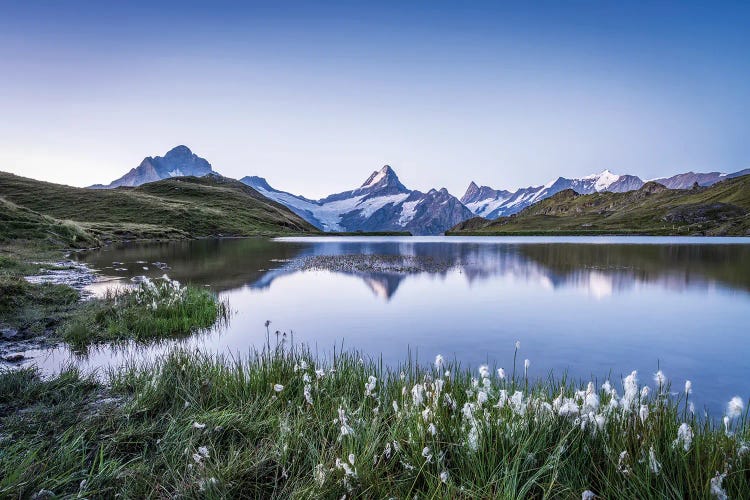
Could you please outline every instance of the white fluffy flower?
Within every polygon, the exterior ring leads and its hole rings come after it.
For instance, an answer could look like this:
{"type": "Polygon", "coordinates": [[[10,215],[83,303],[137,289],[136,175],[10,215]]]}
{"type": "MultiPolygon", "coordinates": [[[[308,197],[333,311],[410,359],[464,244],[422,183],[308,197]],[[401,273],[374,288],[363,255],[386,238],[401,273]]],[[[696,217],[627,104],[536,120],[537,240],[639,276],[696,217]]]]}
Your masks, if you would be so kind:
{"type": "Polygon", "coordinates": [[[449,479],[449,475],[448,471],[444,471],[440,473],[440,479],[442,483],[447,484],[447,483],[449,479]]]}
{"type": "Polygon", "coordinates": [[[686,380],[685,385],[685,394],[688,395],[692,393],[692,384],[690,380],[686,380]]]}
{"type": "Polygon", "coordinates": [[[682,423],[678,429],[677,438],[673,444],[676,447],[682,445],[685,451],[689,451],[693,438],[693,432],[690,426],[686,423],[682,423]]]}
{"type": "Polygon", "coordinates": [[[488,397],[487,392],[483,391],[479,391],[477,394],[477,402],[479,406],[482,406],[486,401],[487,403],[488,397]]]}
{"type": "Polygon", "coordinates": [[[744,404],[742,400],[739,396],[736,396],[731,399],[727,405],[727,416],[731,419],[735,418],[741,415],[744,408],[744,404]]]}
{"type": "Polygon", "coordinates": [[[444,364],[444,359],[442,355],[438,354],[435,359],[435,366],[438,370],[442,369],[442,368],[444,364]]]}
{"type": "Polygon", "coordinates": [[[489,367],[486,365],[481,365],[478,370],[481,378],[488,378],[490,374],[489,367]]]}
{"type": "Polygon", "coordinates": [[[521,348],[521,345],[520,340],[516,340],[515,343],[515,349],[517,349],[517,350],[521,348]]]}
{"type": "Polygon", "coordinates": [[[666,384],[667,379],[666,378],[665,374],[660,370],[658,370],[654,375],[654,380],[658,388],[663,388],[666,384]]]}
{"type": "Polygon", "coordinates": [[[415,384],[411,391],[414,406],[419,406],[423,403],[424,397],[424,387],[420,384],[415,384]]]}
{"type": "Polygon", "coordinates": [[[192,425],[193,428],[196,429],[200,430],[205,429],[206,425],[207,424],[200,423],[196,421],[192,425]]]}
{"type": "Polygon", "coordinates": [[[661,469],[661,464],[658,462],[653,446],[651,446],[649,452],[649,466],[653,474],[659,474],[661,469]]]}
{"type": "Polygon", "coordinates": [[[432,436],[436,436],[437,434],[437,429],[434,423],[430,423],[428,427],[428,431],[432,436]]]}
{"type": "Polygon", "coordinates": [[[371,396],[373,393],[376,387],[377,381],[376,377],[372,376],[368,376],[368,381],[365,385],[365,396],[371,396]]]}
{"type": "Polygon", "coordinates": [[[722,485],[723,481],[726,476],[726,473],[722,474],[717,473],[715,477],[710,480],[710,492],[712,497],[718,500],[728,500],[727,492],[723,489],[722,485]]]}
{"type": "Polygon", "coordinates": [[[530,366],[530,361],[529,359],[525,359],[524,362],[524,368],[525,372],[527,372],[530,366]]]}
{"type": "Polygon", "coordinates": [[[284,388],[285,387],[281,384],[274,384],[273,386],[273,390],[278,393],[282,391],[284,388]]]}
{"type": "Polygon", "coordinates": [[[501,380],[504,380],[506,376],[505,371],[503,368],[498,368],[497,371],[498,378],[501,380]]]}
{"type": "Polygon", "coordinates": [[[579,412],[579,408],[573,399],[569,398],[565,398],[560,404],[558,412],[559,415],[565,417],[570,417],[577,416],[579,412]]]}
{"type": "Polygon", "coordinates": [[[649,409],[647,405],[641,405],[640,407],[639,416],[642,423],[645,423],[649,415],[649,409]]]}
{"type": "Polygon", "coordinates": [[[596,496],[592,491],[588,490],[587,490],[582,493],[582,500],[593,500],[597,497],[596,496]]]}

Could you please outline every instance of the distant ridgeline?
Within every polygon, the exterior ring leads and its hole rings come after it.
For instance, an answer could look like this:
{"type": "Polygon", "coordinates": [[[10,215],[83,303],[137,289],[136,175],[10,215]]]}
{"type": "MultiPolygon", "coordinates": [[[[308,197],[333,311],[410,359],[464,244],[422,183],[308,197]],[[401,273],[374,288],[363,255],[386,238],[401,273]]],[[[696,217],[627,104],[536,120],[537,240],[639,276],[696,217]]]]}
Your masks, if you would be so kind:
{"type": "MultiPolygon", "coordinates": [[[[25,199],[13,192],[11,176],[4,176],[0,185],[0,197],[45,215],[101,224],[127,223],[140,225],[126,230],[136,233],[152,226],[179,233],[204,236],[210,234],[245,235],[259,232],[318,231],[348,233],[418,234],[469,233],[493,234],[566,232],[570,233],[719,234],[745,234],[747,206],[742,192],[747,183],[733,181],[750,173],[750,169],[730,174],[692,172],[646,182],[634,175],[617,175],[606,170],[598,174],[572,179],[560,177],[544,185],[522,188],[513,192],[470,183],[465,194],[459,200],[445,189],[431,189],[425,193],[405,187],[389,165],[373,172],[360,187],[315,200],[274,188],[262,177],[248,176],[236,181],[223,177],[216,172],[208,161],[196,155],[187,146],[177,146],[162,156],[148,157],[122,177],[106,185],[93,185],[92,189],[75,191],[77,199],[88,200],[94,190],[120,193],[91,200],[91,207],[71,199],[67,206],[25,199]],[[215,205],[200,204],[200,196],[193,199],[197,213],[177,216],[174,204],[163,204],[160,210],[151,211],[159,203],[142,195],[158,191],[160,196],[177,197],[185,204],[187,197],[164,188],[173,184],[183,178],[195,190],[201,185],[203,202],[229,190],[233,195],[215,205]],[[125,204],[135,210],[137,205],[144,215],[136,215],[114,204],[110,215],[96,215],[97,200],[118,195],[128,200],[125,204]],[[251,205],[233,208],[239,193],[252,199],[251,205]],[[173,218],[198,219],[198,212],[206,219],[189,226],[173,218]],[[227,212],[220,216],[211,207],[227,205],[227,212]],[[271,211],[250,212],[260,202],[271,211]],[[740,191],[735,196],[725,193],[726,189],[740,191]],[[69,207],[77,207],[83,215],[78,215],[69,207]]],[[[36,182],[36,189],[58,193],[71,188],[36,182]]]]}
{"type": "Polygon", "coordinates": [[[446,234],[506,235],[517,234],[631,234],[664,235],[750,235],[750,175],[728,178],[707,187],[702,187],[696,180],[690,189],[670,189],[655,181],[648,182],[636,190],[619,193],[601,192],[590,194],[580,194],[570,188],[536,203],[513,215],[490,220],[478,217],[462,222],[450,230],[446,234]]]}

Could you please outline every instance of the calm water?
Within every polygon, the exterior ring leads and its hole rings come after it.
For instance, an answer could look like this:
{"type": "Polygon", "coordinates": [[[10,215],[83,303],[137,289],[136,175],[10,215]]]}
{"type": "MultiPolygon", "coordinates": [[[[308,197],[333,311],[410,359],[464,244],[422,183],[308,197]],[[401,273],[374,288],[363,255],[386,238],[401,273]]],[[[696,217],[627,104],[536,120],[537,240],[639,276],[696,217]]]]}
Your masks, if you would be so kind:
{"type": "MultiPolygon", "coordinates": [[[[78,256],[105,276],[119,277],[123,283],[138,275],[157,277],[165,274],[184,282],[210,286],[228,300],[234,314],[228,327],[180,343],[220,352],[246,353],[251,346],[261,346],[266,340],[265,320],[271,320],[271,330],[293,332],[295,341],[306,342],[324,354],[335,345],[356,348],[392,364],[405,359],[409,349],[426,363],[438,353],[473,366],[483,363],[512,368],[514,340],[521,340],[520,360],[531,359],[530,375],[544,377],[551,370],[587,380],[619,377],[637,368],[641,380],[653,386],[652,375],[660,365],[679,391],[687,377],[693,381],[695,399],[715,413],[733,395],[750,396],[750,327],[750,239],[605,237],[582,238],[325,238],[201,241],[110,248],[78,256]],[[308,256],[354,254],[426,256],[447,267],[426,272],[300,271],[299,260],[308,256]],[[168,270],[153,265],[167,263],[168,270]]],[[[175,342],[147,349],[101,349],[74,361],[87,368],[116,365],[131,356],[150,357],[171,348],[175,342]]],[[[35,362],[51,372],[72,358],[64,347],[50,351],[33,353],[35,362]]],[[[117,282],[98,284],[98,290],[117,282]]]]}

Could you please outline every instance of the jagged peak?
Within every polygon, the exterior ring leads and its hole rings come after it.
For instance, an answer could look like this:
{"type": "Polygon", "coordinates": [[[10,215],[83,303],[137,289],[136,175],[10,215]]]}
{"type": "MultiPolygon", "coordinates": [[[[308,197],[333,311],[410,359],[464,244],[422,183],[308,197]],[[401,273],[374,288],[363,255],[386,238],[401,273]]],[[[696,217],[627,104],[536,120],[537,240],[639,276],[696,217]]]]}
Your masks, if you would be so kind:
{"type": "Polygon", "coordinates": [[[398,177],[393,169],[389,165],[385,165],[378,171],[374,171],[362,185],[361,188],[366,188],[374,186],[378,184],[386,184],[392,181],[399,182],[398,177]]]}

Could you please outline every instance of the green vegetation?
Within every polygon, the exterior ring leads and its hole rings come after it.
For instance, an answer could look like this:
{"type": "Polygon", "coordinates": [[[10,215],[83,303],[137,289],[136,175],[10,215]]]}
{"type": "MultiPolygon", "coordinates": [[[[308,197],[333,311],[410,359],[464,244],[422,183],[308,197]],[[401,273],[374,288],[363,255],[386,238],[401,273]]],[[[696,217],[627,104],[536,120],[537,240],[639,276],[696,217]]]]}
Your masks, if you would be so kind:
{"type": "Polygon", "coordinates": [[[10,328],[20,333],[20,338],[43,334],[54,328],[70,314],[75,307],[79,297],[78,293],[69,286],[50,284],[31,284],[23,276],[39,273],[43,267],[52,267],[33,263],[34,257],[49,257],[49,253],[43,249],[34,250],[18,246],[0,246],[0,328],[10,328]]]}
{"type": "Polygon", "coordinates": [[[579,498],[587,490],[603,498],[705,498],[725,492],[733,499],[750,492],[749,435],[742,401],[733,400],[728,407],[727,426],[692,415],[689,391],[675,390],[659,376],[647,393],[632,374],[623,381],[622,396],[607,382],[598,387],[550,379],[534,382],[523,376],[502,378],[482,366],[478,375],[448,365],[422,370],[411,361],[392,372],[351,352],[335,356],[330,364],[317,363],[306,350],[276,348],[253,354],[243,361],[178,350],[155,362],[138,362],[96,381],[70,369],[46,381],[31,369],[0,374],[0,496],[27,497],[43,489],[62,496],[145,498],[152,497],[217,498],[237,497],[316,498],[364,497],[497,498],[579,498]]]}
{"type": "Polygon", "coordinates": [[[456,226],[446,233],[450,235],[586,235],[609,234],[672,235],[750,235],[750,176],[743,176],[718,183],[710,187],[687,190],[669,190],[653,182],[646,183],[640,190],[623,193],[599,193],[581,196],[572,190],[565,190],[537,203],[510,217],[503,217],[490,221],[480,218],[471,219],[456,226]]]}
{"type": "MultiPolygon", "coordinates": [[[[147,184],[134,188],[121,188],[110,190],[83,189],[43,182],[0,172],[0,197],[5,200],[0,216],[0,240],[21,238],[33,240],[49,232],[45,224],[67,226],[78,238],[102,242],[141,239],[167,239],[317,233],[317,229],[283,206],[266,198],[251,188],[237,181],[217,176],[174,178],[147,184]],[[25,228],[36,225],[33,231],[25,228]]],[[[64,243],[72,238],[58,238],[64,243]]]]}
{"type": "Polygon", "coordinates": [[[209,328],[220,320],[226,320],[229,312],[226,304],[218,300],[215,294],[207,290],[194,287],[183,287],[178,282],[167,279],[143,281],[136,289],[108,290],[104,297],[88,301],[80,307],[62,327],[60,336],[74,348],[83,349],[94,343],[113,342],[132,340],[143,342],[186,336],[199,330],[209,328]]]}

